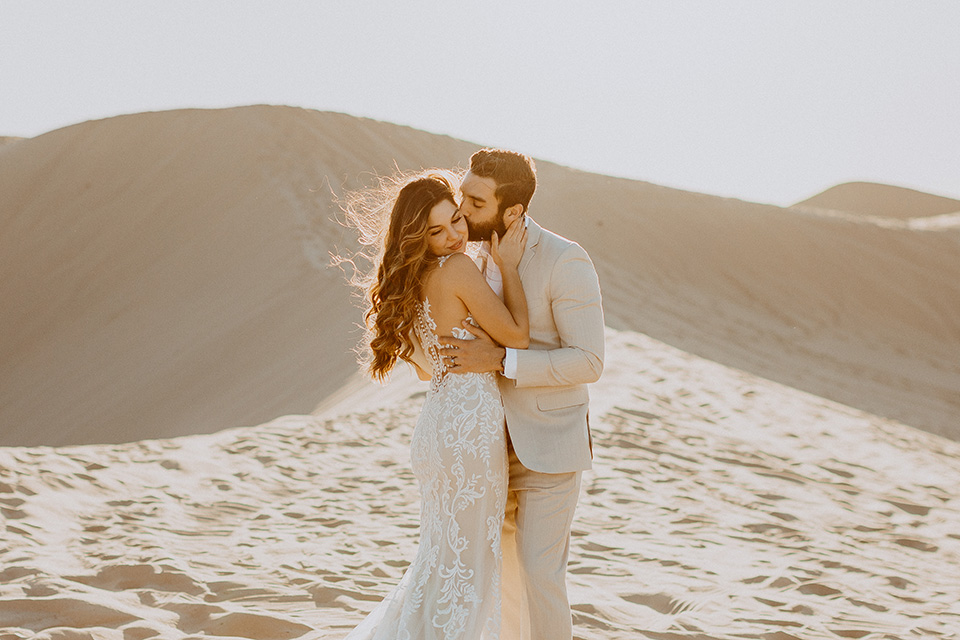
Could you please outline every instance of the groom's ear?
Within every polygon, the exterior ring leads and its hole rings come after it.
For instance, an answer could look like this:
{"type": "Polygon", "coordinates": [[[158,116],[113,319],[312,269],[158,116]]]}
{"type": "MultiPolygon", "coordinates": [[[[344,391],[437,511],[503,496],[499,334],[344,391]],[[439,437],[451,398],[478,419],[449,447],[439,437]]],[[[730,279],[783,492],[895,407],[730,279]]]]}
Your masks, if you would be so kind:
{"type": "Polygon", "coordinates": [[[504,226],[508,227],[516,220],[522,217],[523,213],[523,205],[518,203],[506,209],[503,216],[504,226]]]}

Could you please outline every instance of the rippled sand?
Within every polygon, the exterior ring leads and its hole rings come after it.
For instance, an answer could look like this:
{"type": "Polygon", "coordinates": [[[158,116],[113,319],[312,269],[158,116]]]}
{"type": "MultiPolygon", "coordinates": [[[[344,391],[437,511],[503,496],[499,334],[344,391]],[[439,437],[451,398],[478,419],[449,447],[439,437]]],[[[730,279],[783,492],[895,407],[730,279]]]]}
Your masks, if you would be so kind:
{"type": "MultiPolygon", "coordinates": [[[[960,626],[960,448],[958,444],[691,356],[636,333],[609,331],[607,369],[592,393],[596,465],[586,476],[574,532],[569,578],[577,638],[603,640],[630,638],[680,639],[951,638],[960,626]]],[[[365,386],[314,416],[286,416],[263,425],[177,439],[66,448],[0,448],[0,499],[4,528],[0,540],[0,638],[93,638],[133,640],[156,637],[341,638],[398,580],[416,548],[418,496],[408,461],[408,441],[425,387],[401,375],[378,394],[365,386]]]]}

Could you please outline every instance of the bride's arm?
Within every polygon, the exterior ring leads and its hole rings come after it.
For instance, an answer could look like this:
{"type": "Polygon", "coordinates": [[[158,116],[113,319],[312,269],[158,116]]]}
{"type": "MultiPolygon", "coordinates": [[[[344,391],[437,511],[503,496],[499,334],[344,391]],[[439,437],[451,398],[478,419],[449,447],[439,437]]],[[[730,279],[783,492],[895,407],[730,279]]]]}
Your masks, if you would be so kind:
{"type": "Polygon", "coordinates": [[[496,263],[500,270],[503,284],[504,302],[515,320],[521,327],[521,331],[526,337],[525,343],[519,346],[512,344],[500,343],[510,347],[525,349],[529,344],[529,321],[526,297],[522,285],[518,269],[526,243],[526,229],[523,219],[518,219],[513,222],[506,232],[503,239],[499,240],[495,231],[491,239],[491,257],[496,263]]]}
{"type": "Polygon", "coordinates": [[[511,275],[508,271],[503,274],[506,304],[494,293],[475,264],[466,255],[458,254],[448,259],[443,268],[444,276],[452,290],[466,307],[468,312],[480,327],[484,329],[495,341],[503,345],[521,349],[529,346],[529,324],[525,298],[515,266],[511,275]]]}

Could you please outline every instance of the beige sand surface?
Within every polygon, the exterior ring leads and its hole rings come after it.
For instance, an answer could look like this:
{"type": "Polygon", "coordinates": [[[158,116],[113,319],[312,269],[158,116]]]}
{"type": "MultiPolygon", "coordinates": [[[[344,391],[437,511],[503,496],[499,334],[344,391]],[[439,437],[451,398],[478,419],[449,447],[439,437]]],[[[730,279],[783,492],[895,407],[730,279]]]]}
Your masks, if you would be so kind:
{"type": "MultiPolygon", "coordinates": [[[[578,638],[596,640],[647,638],[660,640],[758,638],[772,640],[953,638],[960,625],[960,445],[679,351],[638,333],[610,331],[607,370],[592,392],[597,461],[585,481],[574,532],[569,581],[578,638]]],[[[381,392],[363,384],[318,416],[287,416],[259,426],[188,437],[117,445],[0,449],[0,638],[94,638],[107,640],[200,637],[340,639],[395,584],[416,549],[418,498],[408,459],[408,442],[425,387],[403,374],[381,392]]]]}
{"type": "MultiPolygon", "coordinates": [[[[328,266],[329,251],[352,247],[352,237],[337,222],[331,194],[369,181],[375,171],[464,164],[477,145],[386,123],[294,108],[258,106],[221,110],[148,113],[88,122],[0,147],[0,363],[0,445],[56,445],[129,441],[202,433],[309,411],[352,376],[357,316],[341,274],[328,266]]],[[[601,277],[608,325],[644,333],[689,352],[933,432],[960,438],[960,214],[931,215],[927,195],[883,186],[886,201],[902,203],[885,218],[806,206],[784,209],[581,172],[542,162],[533,213],[544,225],[580,241],[594,257],[601,277]]],[[[859,194],[847,194],[846,208],[857,210],[859,194]]]]}

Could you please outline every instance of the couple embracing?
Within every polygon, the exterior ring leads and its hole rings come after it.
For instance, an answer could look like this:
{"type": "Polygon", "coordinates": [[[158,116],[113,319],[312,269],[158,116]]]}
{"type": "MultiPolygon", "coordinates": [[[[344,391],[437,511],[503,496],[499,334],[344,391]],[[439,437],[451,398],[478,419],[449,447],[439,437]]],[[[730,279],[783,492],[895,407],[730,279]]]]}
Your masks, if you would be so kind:
{"type": "MultiPolygon", "coordinates": [[[[422,495],[418,553],[397,586],[349,636],[347,640],[490,640],[501,637],[534,640],[569,640],[573,633],[565,582],[571,525],[580,490],[581,472],[591,466],[587,384],[598,380],[603,366],[603,318],[598,278],[591,260],[580,246],[539,226],[527,213],[536,185],[535,165],[529,157],[512,151],[484,149],[471,156],[469,171],[460,179],[449,172],[425,171],[403,180],[379,231],[378,254],[367,284],[367,323],[372,377],[383,379],[401,359],[411,364],[431,383],[411,440],[411,462],[422,495]]],[[[348,207],[350,217],[363,213],[348,207]]]]}

